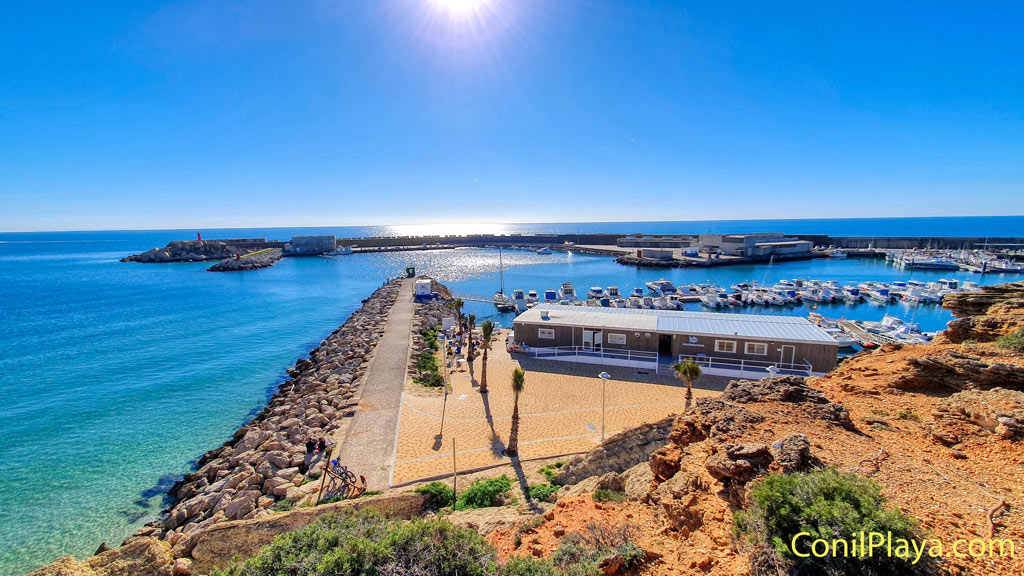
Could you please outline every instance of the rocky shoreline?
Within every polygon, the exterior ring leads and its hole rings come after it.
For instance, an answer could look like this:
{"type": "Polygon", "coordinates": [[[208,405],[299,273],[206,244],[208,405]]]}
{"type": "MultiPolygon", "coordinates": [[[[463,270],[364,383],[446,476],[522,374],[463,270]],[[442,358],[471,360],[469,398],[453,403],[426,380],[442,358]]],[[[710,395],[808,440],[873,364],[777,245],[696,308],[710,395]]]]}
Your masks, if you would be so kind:
{"type": "Polygon", "coordinates": [[[272,514],[270,507],[282,499],[296,499],[315,493],[320,483],[308,481],[320,470],[317,462],[310,468],[305,461],[305,440],[314,437],[330,437],[355,413],[363,377],[397,296],[395,285],[387,284],[374,292],[349,319],[288,371],[289,377],[272,397],[265,408],[248,423],[237,430],[225,444],[204,454],[197,463],[197,470],[187,475],[168,492],[176,502],[156,521],[139,530],[133,537],[150,537],[165,540],[175,558],[187,557],[203,530],[223,521],[256,518],[272,514]]]}
{"type": "Polygon", "coordinates": [[[272,266],[283,257],[283,250],[276,248],[271,248],[262,251],[256,252],[236,258],[228,258],[220,261],[209,268],[208,271],[217,272],[254,270],[272,266]]]}

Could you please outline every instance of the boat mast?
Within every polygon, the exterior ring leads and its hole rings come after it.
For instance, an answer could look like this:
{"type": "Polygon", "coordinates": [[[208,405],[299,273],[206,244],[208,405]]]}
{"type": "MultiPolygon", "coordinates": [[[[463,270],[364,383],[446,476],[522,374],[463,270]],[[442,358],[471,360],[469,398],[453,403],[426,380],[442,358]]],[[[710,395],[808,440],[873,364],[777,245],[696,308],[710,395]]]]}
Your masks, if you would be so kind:
{"type": "Polygon", "coordinates": [[[500,280],[499,293],[504,295],[503,272],[503,266],[502,249],[499,244],[499,276],[500,280]]]}

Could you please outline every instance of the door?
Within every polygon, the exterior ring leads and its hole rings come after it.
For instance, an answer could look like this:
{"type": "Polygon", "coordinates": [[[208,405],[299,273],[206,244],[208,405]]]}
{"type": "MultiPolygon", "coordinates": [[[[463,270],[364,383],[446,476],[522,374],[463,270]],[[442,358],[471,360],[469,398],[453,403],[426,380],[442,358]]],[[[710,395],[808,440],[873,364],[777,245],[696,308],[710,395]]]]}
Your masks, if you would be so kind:
{"type": "Polygon", "coordinates": [[[587,350],[600,349],[602,342],[602,332],[600,331],[588,330],[584,329],[583,334],[583,348],[587,350]]]}
{"type": "Polygon", "coordinates": [[[663,334],[659,336],[658,354],[660,359],[672,359],[672,339],[671,335],[665,335],[663,334]]]}
{"type": "Polygon", "coordinates": [[[780,364],[784,364],[786,368],[791,367],[794,361],[795,353],[795,346],[789,345],[782,345],[780,349],[780,364]]]}

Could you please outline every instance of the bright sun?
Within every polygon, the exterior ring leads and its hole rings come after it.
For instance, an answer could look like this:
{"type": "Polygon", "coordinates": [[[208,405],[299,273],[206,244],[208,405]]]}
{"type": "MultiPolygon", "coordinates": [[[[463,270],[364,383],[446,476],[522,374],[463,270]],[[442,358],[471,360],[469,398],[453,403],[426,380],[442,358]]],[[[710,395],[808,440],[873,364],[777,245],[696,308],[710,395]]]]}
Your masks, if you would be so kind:
{"type": "Polygon", "coordinates": [[[458,17],[465,16],[479,11],[484,5],[488,4],[490,0],[430,0],[435,6],[448,12],[450,15],[458,17]]]}

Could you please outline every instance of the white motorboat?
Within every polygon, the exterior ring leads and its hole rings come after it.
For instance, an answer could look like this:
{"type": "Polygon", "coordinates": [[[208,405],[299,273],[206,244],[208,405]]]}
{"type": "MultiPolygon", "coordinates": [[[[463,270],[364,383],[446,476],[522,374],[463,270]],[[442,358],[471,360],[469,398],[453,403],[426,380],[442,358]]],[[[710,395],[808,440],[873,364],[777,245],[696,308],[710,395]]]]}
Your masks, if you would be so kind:
{"type": "Polygon", "coordinates": [[[539,300],[538,293],[532,289],[527,292],[526,298],[528,303],[534,303],[539,300]]]}
{"type": "Polygon", "coordinates": [[[650,289],[652,293],[659,295],[676,294],[676,286],[671,282],[664,279],[659,279],[659,280],[646,283],[646,286],[650,289]]]}
{"type": "Polygon", "coordinates": [[[552,252],[550,248],[545,246],[536,251],[537,254],[543,255],[547,255],[552,254],[552,252]]]}
{"type": "Polygon", "coordinates": [[[574,302],[578,300],[573,284],[570,282],[564,282],[558,292],[559,301],[560,300],[568,302],[574,302]]]}
{"type": "Polygon", "coordinates": [[[554,289],[547,289],[544,294],[544,302],[549,303],[558,303],[559,299],[557,291],[554,289]]]}
{"type": "Polygon", "coordinates": [[[605,295],[603,287],[598,286],[592,286],[587,293],[587,296],[591,298],[598,299],[603,298],[605,295]]]}
{"type": "Polygon", "coordinates": [[[511,299],[512,299],[512,302],[518,310],[522,311],[526,310],[529,303],[529,299],[525,293],[522,289],[514,289],[511,299]]]}
{"type": "Polygon", "coordinates": [[[720,308],[723,304],[717,292],[709,292],[700,296],[701,304],[707,307],[712,308],[720,308]]]}

